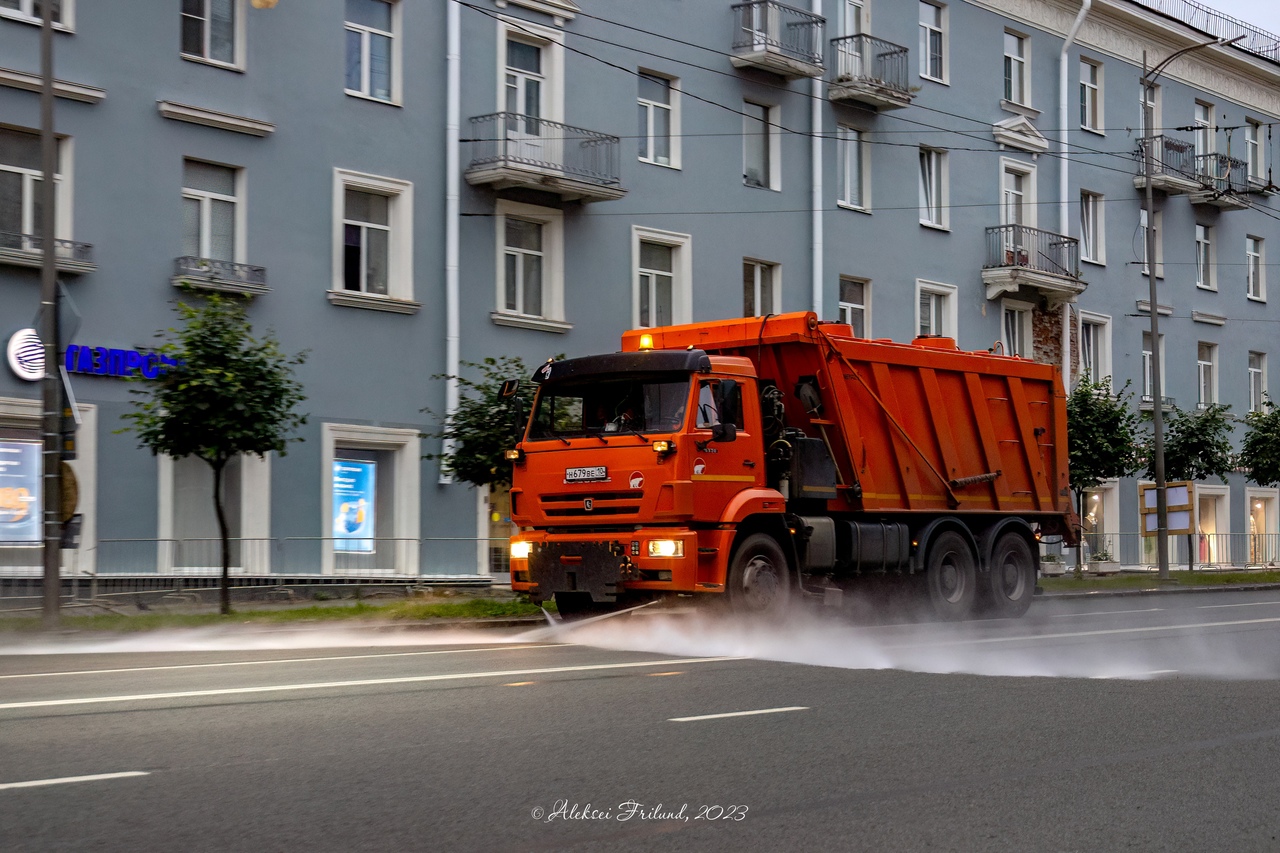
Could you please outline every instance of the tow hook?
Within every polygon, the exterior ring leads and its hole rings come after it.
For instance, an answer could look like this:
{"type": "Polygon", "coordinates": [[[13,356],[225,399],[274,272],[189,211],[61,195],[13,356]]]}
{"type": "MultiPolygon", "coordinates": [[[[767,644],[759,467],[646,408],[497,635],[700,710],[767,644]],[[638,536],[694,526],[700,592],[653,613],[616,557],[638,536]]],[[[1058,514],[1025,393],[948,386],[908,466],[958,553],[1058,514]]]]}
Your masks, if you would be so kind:
{"type": "Polygon", "coordinates": [[[631,562],[629,558],[624,558],[624,561],[619,566],[621,580],[638,580],[642,579],[641,573],[637,566],[631,562]]]}

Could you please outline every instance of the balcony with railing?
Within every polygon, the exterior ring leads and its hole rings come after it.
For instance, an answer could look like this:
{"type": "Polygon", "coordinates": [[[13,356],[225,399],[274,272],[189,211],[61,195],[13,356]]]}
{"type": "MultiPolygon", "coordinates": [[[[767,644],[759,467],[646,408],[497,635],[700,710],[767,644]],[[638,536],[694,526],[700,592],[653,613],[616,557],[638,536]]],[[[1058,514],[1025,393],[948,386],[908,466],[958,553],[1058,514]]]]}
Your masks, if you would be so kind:
{"type": "Polygon", "coordinates": [[[175,258],[171,283],[175,286],[186,286],[207,290],[255,295],[269,292],[265,268],[220,260],[187,256],[175,258]]]}
{"type": "Polygon", "coordinates": [[[1138,172],[1133,181],[1135,188],[1144,189],[1146,185],[1145,172],[1146,168],[1145,157],[1151,156],[1152,189],[1171,194],[1190,193],[1201,189],[1201,184],[1196,177],[1196,162],[1195,147],[1192,142],[1165,135],[1140,138],[1137,156],[1138,172]]]}
{"type": "Polygon", "coordinates": [[[730,61],[734,67],[766,70],[787,77],[820,77],[824,72],[823,54],[825,18],[773,0],[751,0],[732,5],[733,37],[730,61]]]}
{"type": "MultiPolygon", "coordinates": [[[[1139,410],[1146,412],[1154,410],[1154,397],[1149,393],[1145,393],[1140,396],[1139,403],[1139,410]]],[[[1162,406],[1161,407],[1162,411],[1169,412],[1176,410],[1176,400],[1173,396],[1161,395],[1162,406]]]]}
{"type": "Polygon", "coordinates": [[[1078,239],[1023,225],[1012,224],[986,228],[987,252],[982,274],[988,300],[1025,288],[1054,303],[1073,302],[1088,284],[1080,278],[1078,239]]]}
{"type": "Polygon", "coordinates": [[[626,192],[620,185],[620,142],[618,137],[574,127],[533,116],[505,112],[471,118],[471,159],[465,171],[466,180],[473,185],[487,185],[497,189],[517,187],[554,193],[566,200],[598,201],[620,199],[626,192]]]}
{"type": "Polygon", "coordinates": [[[1247,162],[1217,153],[1199,155],[1195,156],[1195,172],[1201,187],[1189,194],[1191,203],[1212,205],[1223,209],[1240,210],[1248,207],[1244,194],[1250,191],[1247,162]]]}
{"type": "MultiPolygon", "coordinates": [[[[43,263],[44,239],[36,235],[0,231],[0,264],[34,268],[40,268],[43,263]]],[[[56,269],[60,272],[74,274],[91,272],[97,269],[92,257],[92,248],[90,244],[55,238],[53,242],[56,269]]]]}
{"type": "Polygon", "coordinates": [[[828,86],[828,98],[833,101],[855,101],[880,109],[895,109],[908,106],[914,98],[909,86],[908,48],[865,34],[860,34],[833,39],[832,44],[835,62],[832,78],[828,86]]]}

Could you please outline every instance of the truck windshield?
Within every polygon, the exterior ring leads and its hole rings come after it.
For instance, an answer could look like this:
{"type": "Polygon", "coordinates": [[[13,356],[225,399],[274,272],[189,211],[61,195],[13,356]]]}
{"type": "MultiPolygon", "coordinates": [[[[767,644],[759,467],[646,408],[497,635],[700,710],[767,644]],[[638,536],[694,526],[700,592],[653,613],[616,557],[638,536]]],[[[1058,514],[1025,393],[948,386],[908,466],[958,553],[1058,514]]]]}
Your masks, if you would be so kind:
{"type": "Polygon", "coordinates": [[[667,433],[679,430],[683,426],[691,389],[688,377],[677,380],[627,377],[578,377],[568,381],[543,384],[536,403],[529,435],[530,441],[580,436],[597,436],[622,433],[667,433]]]}

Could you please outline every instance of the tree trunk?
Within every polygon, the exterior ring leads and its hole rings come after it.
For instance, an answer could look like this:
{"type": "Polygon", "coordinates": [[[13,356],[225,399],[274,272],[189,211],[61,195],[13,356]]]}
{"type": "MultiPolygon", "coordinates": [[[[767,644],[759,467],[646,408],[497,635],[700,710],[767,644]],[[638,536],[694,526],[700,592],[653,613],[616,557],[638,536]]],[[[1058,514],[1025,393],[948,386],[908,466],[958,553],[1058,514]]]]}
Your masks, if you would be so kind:
{"type": "Polygon", "coordinates": [[[229,615],[231,611],[229,589],[229,532],[225,514],[222,490],[225,460],[218,463],[210,463],[213,469],[214,481],[214,499],[216,515],[220,531],[221,547],[220,611],[222,615],[229,615]]]}

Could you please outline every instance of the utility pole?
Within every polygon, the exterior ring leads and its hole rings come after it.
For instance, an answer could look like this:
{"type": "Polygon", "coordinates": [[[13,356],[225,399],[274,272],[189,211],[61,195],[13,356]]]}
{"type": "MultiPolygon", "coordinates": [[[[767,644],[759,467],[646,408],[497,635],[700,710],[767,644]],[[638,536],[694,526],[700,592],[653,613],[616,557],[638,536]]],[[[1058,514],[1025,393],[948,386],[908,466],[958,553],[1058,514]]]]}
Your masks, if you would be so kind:
{"type": "Polygon", "coordinates": [[[60,623],[61,514],[61,438],[62,392],[60,377],[60,343],[56,259],[55,176],[57,172],[57,145],[54,133],[53,2],[43,2],[42,6],[41,49],[41,142],[42,174],[39,196],[42,209],[39,225],[42,250],[41,283],[41,336],[44,347],[44,374],[42,382],[42,455],[43,545],[42,623],[45,629],[56,629],[60,623]]]}

